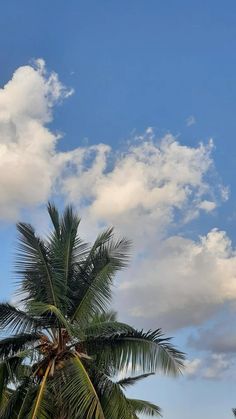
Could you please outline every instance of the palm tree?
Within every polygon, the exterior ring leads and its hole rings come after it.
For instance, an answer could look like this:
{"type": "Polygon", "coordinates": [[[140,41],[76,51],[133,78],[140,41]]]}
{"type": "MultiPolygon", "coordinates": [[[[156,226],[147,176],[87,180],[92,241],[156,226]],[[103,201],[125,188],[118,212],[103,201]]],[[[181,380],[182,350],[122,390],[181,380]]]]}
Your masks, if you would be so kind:
{"type": "Polygon", "coordinates": [[[234,409],[236,408],[232,409],[232,411],[234,415],[235,418],[236,416],[236,409],[234,409]]]}
{"type": "Polygon", "coordinates": [[[130,399],[124,395],[126,387],[160,370],[167,374],[177,375],[183,366],[184,354],[171,345],[170,338],[165,338],[160,329],[146,332],[117,321],[115,314],[108,310],[112,293],[112,283],[115,273],[127,265],[129,257],[130,242],[125,239],[114,240],[113,229],[108,229],[99,235],[91,247],[78,237],[78,229],[80,220],[69,205],[61,216],[53,204],[48,204],[48,211],[53,227],[49,236],[43,239],[37,236],[32,226],[25,223],[17,223],[19,238],[15,270],[19,278],[18,303],[16,307],[8,303],[0,303],[0,329],[2,336],[0,343],[0,419],[29,419],[63,419],[67,418],[90,419],[128,419],[138,418],[138,414],[160,415],[160,408],[146,401],[130,399]],[[120,372],[131,371],[127,378],[119,379],[120,372]]]}

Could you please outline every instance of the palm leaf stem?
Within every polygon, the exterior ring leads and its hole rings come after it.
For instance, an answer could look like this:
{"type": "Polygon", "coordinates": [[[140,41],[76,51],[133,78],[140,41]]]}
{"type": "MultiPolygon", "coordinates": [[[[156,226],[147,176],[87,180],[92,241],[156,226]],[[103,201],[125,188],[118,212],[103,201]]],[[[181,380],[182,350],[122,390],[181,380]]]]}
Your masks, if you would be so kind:
{"type": "Polygon", "coordinates": [[[31,418],[32,419],[36,419],[38,411],[40,407],[40,403],[42,399],[44,390],[46,385],[47,378],[50,371],[51,365],[51,363],[49,363],[47,367],[43,378],[40,384],[40,388],[38,393],[35,405],[31,418]]]}

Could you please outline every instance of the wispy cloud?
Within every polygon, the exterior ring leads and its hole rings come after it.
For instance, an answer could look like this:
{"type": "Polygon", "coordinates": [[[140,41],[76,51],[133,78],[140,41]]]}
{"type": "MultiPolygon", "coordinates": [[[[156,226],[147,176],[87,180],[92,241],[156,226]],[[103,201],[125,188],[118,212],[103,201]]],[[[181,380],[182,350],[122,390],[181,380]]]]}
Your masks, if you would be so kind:
{"type": "Polygon", "coordinates": [[[191,126],[196,124],[196,118],[192,115],[190,115],[186,120],[186,125],[187,127],[191,127],[191,126]]]}
{"type": "Polygon", "coordinates": [[[192,360],[186,362],[186,366],[185,373],[188,378],[201,378],[209,380],[217,380],[233,376],[233,368],[235,371],[235,363],[233,359],[228,357],[223,354],[214,354],[214,353],[200,358],[196,358],[192,360]]]}
{"type": "Polygon", "coordinates": [[[191,335],[188,340],[188,345],[193,348],[199,351],[207,351],[212,353],[228,355],[235,355],[236,341],[236,331],[234,307],[229,307],[227,311],[221,319],[214,322],[211,326],[203,327],[195,331],[195,333],[191,335]]]}

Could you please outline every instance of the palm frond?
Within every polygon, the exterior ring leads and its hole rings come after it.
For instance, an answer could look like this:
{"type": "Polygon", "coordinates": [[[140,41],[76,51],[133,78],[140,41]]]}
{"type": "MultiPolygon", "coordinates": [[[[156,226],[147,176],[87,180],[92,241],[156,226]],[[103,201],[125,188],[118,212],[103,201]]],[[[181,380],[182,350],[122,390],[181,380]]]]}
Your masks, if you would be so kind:
{"type": "Polygon", "coordinates": [[[61,327],[65,328],[70,335],[72,334],[72,328],[70,324],[59,309],[56,306],[39,302],[32,302],[30,309],[30,312],[32,315],[39,316],[47,315],[51,317],[51,323],[59,323],[61,327]],[[53,320],[54,317],[54,322],[53,320]]]}
{"type": "Polygon", "coordinates": [[[10,357],[12,358],[6,359],[0,363],[0,405],[1,407],[1,402],[7,389],[7,386],[11,383],[16,382],[16,381],[19,377],[19,368],[21,365],[23,360],[21,357],[15,356],[10,357]]]}
{"type": "Polygon", "coordinates": [[[131,406],[136,414],[140,414],[150,416],[152,417],[157,416],[159,417],[162,416],[160,407],[154,404],[147,401],[136,399],[130,399],[129,397],[128,401],[131,406]]]}
{"type": "Polygon", "coordinates": [[[8,303],[0,303],[0,332],[6,332],[7,328],[10,332],[22,333],[34,331],[41,328],[45,326],[45,322],[43,319],[35,318],[27,313],[13,306],[8,303]]]}
{"type": "Polygon", "coordinates": [[[99,312],[95,313],[91,319],[90,325],[101,323],[108,322],[116,322],[117,320],[117,312],[113,310],[109,310],[105,312],[99,312]]]}
{"type": "Polygon", "coordinates": [[[41,404],[44,394],[46,388],[47,380],[50,370],[51,366],[50,362],[47,367],[42,380],[40,384],[36,398],[29,417],[31,419],[35,419],[37,418],[41,408],[41,404]]]}
{"type": "Polygon", "coordinates": [[[236,417],[236,409],[234,408],[233,407],[232,411],[235,417],[236,417]]]}
{"type": "Polygon", "coordinates": [[[181,371],[185,357],[184,353],[176,349],[170,342],[170,338],[164,338],[161,329],[156,329],[158,330],[146,332],[133,330],[132,332],[124,333],[118,333],[108,337],[100,337],[87,339],[86,345],[89,353],[97,357],[98,362],[108,365],[108,364],[113,365],[114,369],[118,371],[132,368],[132,373],[139,372],[147,373],[148,372],[154,372],[161,370],[165,373],[176,375],[181,372],[181,371]]]}
{"type": "Polygon", "coordinates": [[[67,407],[69,416],[71,417],[91,418],[94,417],[98,419],[105,419],[102,407],[98,396],[93,384],[85,367],[81,359],[76,355],[70,362],[66,369],[64,367],[64,376],[62,388],[62,392],[60,396],[67,407]]]}
{"type": "Polygon", "coordinates": [[[97,389],[101,402],[104,412],[106,418],[119,419],[132,419],[136,418],[135,413],[124,393],[119,385],[111,380],[106,374],[104,374],[97,370],[93,370],[93,379],[96,384],[97,389]]]}
{"type": "Polygon", "coordinates": [[[49,237],[48,242],[48,257],[52,266],[54,271],[54,275],[59,283],[61,284],[60,291],[60,308],[64,314],[72,308],[70,282],[73,282],[75,267],[75,265],[83,259],[87,251],[87,244],[82,242],[82,240],[77,236],[77,232],[80,221],[80,219],[71,206],[67,206],[62,217],[60,217],[58,212],[54,205],[49,203],[48,206],[48,211],[54,227],[54,230],[49,237]]]}
{"type": "Polygon", "coordinates": [[[2,391],[1,389],[0,408],[0,419],[1,417],[1,413],[5,410],[7,406],[10,402],[10,400],[12,396],[13,391],[7,387],[2,391]]]}
{"type": "MultiPolygon", "coordinates": [[[[19,396],[20,401],[14,411],[15,415],[8,415],[4,416],[4,419],[32,419],[34,413],[36,413],[35,419],[49,419],[56,418],[60,415],[56,415],[55,406],[55,401],[50,396],[47,388],[48,384],[48,372],[47,369],[45,373],[47,377],[44,376],[40,383],[34,381],[32,376],[28,378],[23,379],[21,385],[14,391],[13,395],[15,398],[15,394],[20,393],[19,396]],[[22,385],[26,382],[26,386],[22,385]],[[37,405],[37,413],[35,411],[37,405]]],[[[50,365],[47,366],[50,368],[50,365]]],[[[0,417],[2,419],[1,414],[0,417]]]]}
{"type": "Polygon", "coordinates": [[[102,312],[107,311],[107,307],[111,300],[111,288],[113,278],[116,272],[126,266],[128,261],[128,253],[130,246],[130,241],[123,239],[116,241],[112,241],[112,229],[109,229],[98,238],[84,263],[81,264],[78,274],[78,282],[79,286],[75,283],[77,288],[74,301],[75,309],[72,315],[72,320],[77,318],[83,323],[88,322],[89,319],[98,312],[102,312]]]}
{"type": "Polygon", "coordinates": [[[11,392],[10,397],[9,397],[7,402],[0,410],[0,419],[20,419],[19,413],[21,410],[22,404],[24,400],[30,384],[31,383],[31,379],[29,377],[25,377],[17,388],[11,392]]]}
{"type": "Polygon", "coordinates": [[[121,386],[121,387],[125,389],[127,387],[136,384],[136,382],[146,378],[152,375],[154,375],[155,374],[151,372],[151,373],[142,374],[137,376],[133,376],[124,378],[118,381],[117,384],[121,386]]]}
{"type": "Polygon", "coordinates": [[[46,303],[57,305],[58,304],[59,286],[56,282],[56,277],[54,277],[48,261],[48,252],[44,242],[38,237],[37,237],[33,228],[30,224],[22,223],[18,223],[17,228],[19,233],[19,249],[16,262],[16,273],[22,276],[22,292],[27,295],[26,301],[32,299],[38,301],[42,301],[46,303]]]}
{"type": "Polygon", "coordinates": [[[134,331],[133,327],[132,327],[127,324],[121,322],[115,321],[106,321],[104,322],[94,323],[83,329],[83,333],[85,334],[86,338],[90,339],[92,337],[101,337],[99,338],[105,337],[114,336],[114,334],[121,333],[125,333],[134,331]]]}
{"type": "Polygon", "coordinates": [[[4,393],[6,385],[7,385],[9,376],[8,371],[8,370],[6,362],[2,362],[1,364],[0,362],[0,406],[1,406],[4,393]]]}
{"type": "Polygon", "coordinates": [[[61,233],[60,222],[60,216],[58,211],[54,204],[52,202],[48,202],[47,209],[52,223],[54,227],[55,232],[58,238],[60,238],[61,233]]]}
{"type": "Polygon", "coordinates": [[[65,210],[61,222],[61,236],[64,248],[64,258],[65,274],[65,278],[66,282],[68,281],[70,272],[72,265],[74,255],[78,252],[79,249],[84,249],[84,245],[81,240],[77,237],[77,233],[78,227],[80,223],[80,218],[73,212],[73,208],[69,205],[65,210]]]}
{"type": "Polygon", "coordinates": [[[0,358],[4,358],[13,356],[17,354],[18,352],[23,350],[29,346],[31,344],[37,342],[40,338],[41,335],[38,333],[21,333],[23,334],[19,334],[8,337],[4,339],[0,340],[0,358]]]}

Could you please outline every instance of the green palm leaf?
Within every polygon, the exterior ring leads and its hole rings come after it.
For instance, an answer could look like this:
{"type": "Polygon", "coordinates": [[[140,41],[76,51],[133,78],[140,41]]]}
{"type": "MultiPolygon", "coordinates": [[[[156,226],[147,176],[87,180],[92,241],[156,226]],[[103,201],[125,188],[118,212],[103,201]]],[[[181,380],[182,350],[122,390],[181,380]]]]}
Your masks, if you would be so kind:
{"type": "Polygon", "coordinates": [[[149,416],[153,417],[154,416],[158,416],[158,417],[162,416],[160,407],[156,406],[156,405],[151,403],[147,401],[136,399],[130,399],[129,397],[128,401],[136,414],[140,414],[149,416]]]}
{"type": "Polygon", "coordinates": [[[134,330],[132,327],[124,323],[116,321],[105,321],[107,322],[95,323],[94,323],[89,326],[84,328],[83,331],[87,339],[99,337],[101,338],[104,337],[114,336],[114,334],[133,332],[134,330]]]}
{"type": "Polygon", "coordinates": [[[29,387],[31,381],[29,377],[25,377],[20,384],[17,388],[17,389],[11,391],[9,399],[7,404],[4,405],[0,410],[0,419],[15,419],[19,417],[18,415],[21,409],[22,404],[24,400],[29,387]]]}
{"type": "Polygon", "coordinates": [[[37,395],[35,399],[34,404],[32,408],[31,412],[29,416],[29,419],[36,419],[38,416],[38,414],[42,408],[41,403],[43,399],[44,394],[46,390],[47,379],[50,371],[51,366],[50,362],[47,367],[42,380],[39,386],[37,395]]]}
{"type": "Polygon", "coordinates": [[[68,282],[73,283],[74,276],[76,269],[76,264],[83,260],[87,252],[87,244],[82,242],[82,240],[77,236],[77,232],[80,221],[80,219],[73,211],[71,205],[66,208],[62,217],[60,217],[57,210],[53,204],[49,203],[48,206],[48,210],[54,229],[48,240],[48,248],[49,252],[48,257],[54,270],[54,274],[60,279],[60,292],[61,308],[65,315],[70,308],[71,311],[72,305],[71,300],[72,294],[68,286],[68,282]]]}
{"type": "Polygon", "coordinates": [[[30,309],[30,313],[33,315],[40,316],[49,315],[51,318],[51,324],[54,324],[54,327],[56,323],[61,327],[65,328],[70,335],[72,334],[72,327],[70,323],[67,320],[62,313],[56,306],[48,304],[37,302],[32,302],[30,309]]]}
{"type": "Polygon", "coordinates": [[[170,338],[163,338],[162,330],[158,329],[155,331],[150,331],[146,333],[142,331],[134,331],[126,333],[118,333],[108,337],[91,338],[87,340],[86,344],[90,353],[95,355],[98,354],[98,362],[113,365],[116,370],[121,370],[131,368],[133,373],[142,371],[143,373],[161,370],[165,373],[176,375],[180,372],[183,367],[183,362],[185,358],[185,355],[170,344],[170,338]]]}
{"type": "Polygon", "coordinates": [[[0,405],[1,407],[1,402],[3,399],[5,391],[6,392],[8,384],[11,382],[15,383],[18,378],[19,367],[21,366],[22,362],[22,358],[17,356],[14,356],[10,358],[5,360],[0,363],[0,405]]]}
{"type": "Polygon", "coordinates": [[[154,375],[154,373],[145,373],[147,374],[142,374],[137,376],[133,376],[124,378],[118,381],[117,384],[121,386],[121,387],[125,389],[127,387],[136,384],[136,382],[148,377],[152,375],[154,375]]]}
{"type": "Polygon", "coordinates": [[[41,335],[38,333],[23,333],[17,335],[11,336],[4,339],[0,340],[0,358],[12,357],[12,356],[25,349],[30,345],[31,345],[39,340],[41,335]]]}
{"type": "Polygon", "coordinates": [[[75,418],[79,417],[88,418],[105,419],[102,407],[98,396],[93,384],[85,367],[83,363],[80,358],[76,355],[70,362],[69,366],[65,369],[64,373],[64,377],[65,377],[61,395],[63,401],[68,408],[71,417],[75,418]]]}
{"type": "Polygon", "coordinates": [[[117,313],[113,310],[108,310],[110,311],[102,312],[98,312],[94,314],[91,320],[90,325],[101,323],[109,322],[113,322],[117,321],[117,313]]]}
{"type": "Polygon", "coordinates": [[[7,303],[0,303],[0,331],[6,332],[7,329],[12,332],[21,333],[27,332],[34,331],[41,328],[45,326],[45,320],[37,318],[35,318],[27,313],[7,303]]]}
{"type": "Polygon", "coordinates": [[[48,252],[47,248],[42,240],[36,236],[34,229],[31,225],[24,223],[18,223],[17,228],[20,234],[19,239],[19,249],[16,264],[16,273],[23,277],[22,286],[23,293],[27,295],[26,302],[30,299],[56,305],[57,307],[59,292],[59,284],[56,283],[56,279],[52,272],[51,268],[48,262],[48,252]]]}
{"type": "Polygon", "coordinates": [[[93,379],[96,384],[101,402],[106,418],[119,419],[132,419],[136,418],[135,413],[127,398],[122,390],[121,386],[114,382],[105,374],[101,373],[101,371],[95,369],[92,371],[93,375],[93,379]]]}
{"type": "Polygon", "coordinates": [[[80,218],[76,215],[75,215],[71,206],[68,206],[65,210],[61,223],[61,239],[63,243],[64,256],[65,278],[66,283],[69,278],[71,272],[72,264],[74,258],[74,254],[78,251],[78,249],[84,248],[81,241],[77,236],[77,232],[80,221],[80,218]]]}
{"type": "Polygon", "coordinates": [[[128,253],[130,246],[130,242],[125,239],[114,241],[112,239],[113,230],[109,229],[100,236],[98,238],[84,263],[81,264],[78,274],[79,277],[80,287],[77,292],[77,298],[75,298],[75,309],[73,314],[72,312],[72,319],[80,319],[80,322],[87,323],[92,316],[98,312],[105,312],[111,300],[111,292],[112,280],[116,272],[126,266],[128,258],[128,253]]]}
{"type": "Polygon", "coordinates": [[[59,238],[60,238],[61,233],[60,220],[60,216],[58,211],[54,204],[52,202],[48,202],[47,209],[52,223],[55,231],[56,236],[59,238]]]}
{"type": "Polygon", "coordinates": [[[2,362],[1,364],[0,362],[0,407],[2,404],[2,402],[6,385],[7,385],[9,378],[9,370],[6,362],[2,362]]]}

